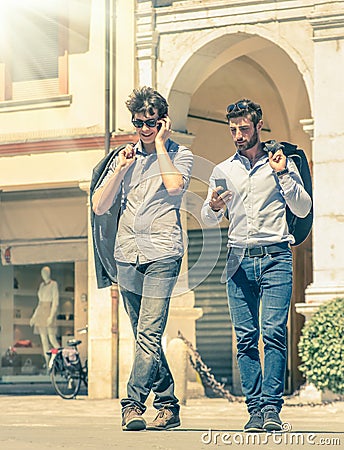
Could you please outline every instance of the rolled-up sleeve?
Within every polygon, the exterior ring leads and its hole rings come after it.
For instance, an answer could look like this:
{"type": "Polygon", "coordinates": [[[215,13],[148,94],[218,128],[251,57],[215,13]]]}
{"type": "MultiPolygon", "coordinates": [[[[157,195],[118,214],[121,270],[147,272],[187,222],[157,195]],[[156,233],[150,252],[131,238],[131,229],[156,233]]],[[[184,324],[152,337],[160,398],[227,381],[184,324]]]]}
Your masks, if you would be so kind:
{"type": "Polygon", "coordinates": [[[296,166],[294,162],[290,159],[288,159],[288,165],[289,173],[284,176],[278,178],[279,183],[281,188],[281,192],[286,202],[292,213],[299,217],[306,217],[310,211],[312,206],[312,202],[311,198],[305,189],[300,175],[296,166]]]}
{"type": "Polygon", "coordinates": [[[193,160],[194,160],[192,152],[186,148],[181,148],[175,155],[173,159],[173,164],[176,169],[182,174],[184,182],[183,190],[187,189],[189,185],[193,166],[193,160]]]}

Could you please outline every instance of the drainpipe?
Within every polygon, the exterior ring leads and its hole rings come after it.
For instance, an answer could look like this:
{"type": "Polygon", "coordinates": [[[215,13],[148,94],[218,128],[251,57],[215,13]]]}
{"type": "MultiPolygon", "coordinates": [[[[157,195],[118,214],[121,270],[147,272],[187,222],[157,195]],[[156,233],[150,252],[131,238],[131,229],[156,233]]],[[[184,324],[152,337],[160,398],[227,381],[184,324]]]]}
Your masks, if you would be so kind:
{"type": "MultiPolygon", "coordinates": [[[[113,116],[110,130],[111,105],[116,101],[114,97],[116,69],[115,65],[116,61],[116,56],[115,52],[116,46],[116,35],[115,26],[111,27],[111,22],[112,12],[115,22],[116,18],[116,0],[105,0],[105,154],[109,154],[111,143],[111,137],[112,133],[111,129],[114,129],[114,120],[113,116]],[[111,74],[113,79],[111,84],[111,74]],[[113,97],[111,99],[111,93],[113,97]]],[[[118,385],[119,381],[118,377],[119,369],[119,342],[118,319],[118,288],[115,283],[111,288],[112,314],[112,325],[111,329],[112,337],[111,343],[112,347],[112,398],[118,398],[118,385]]]]}
{"type": "Polygon", "coordinates": [[[111,138],[110,127],[110,16],[110,0],[105,0],[105,154],[108,154],[110,150],[110,142],[111,138]]]}
{"type": "Polygon", "coordinates": [[[119,340],[118,317],[119,295],[117,283],[111,286],[112,313],[112,330],[111,328],[112,336],[112,398],[118,398],[119,392],[118,386],[119,382],[118,376],[119,372],[119,340]]]}

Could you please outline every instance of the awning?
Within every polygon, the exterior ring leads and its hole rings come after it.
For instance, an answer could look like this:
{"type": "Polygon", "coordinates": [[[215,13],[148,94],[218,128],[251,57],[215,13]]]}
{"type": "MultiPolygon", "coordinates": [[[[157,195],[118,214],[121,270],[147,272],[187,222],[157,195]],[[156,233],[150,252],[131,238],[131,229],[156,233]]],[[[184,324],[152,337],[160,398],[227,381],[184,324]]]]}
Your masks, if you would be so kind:
{"type": "Polygon", "coordinates": [[[87,260],[87,214],[86,195],[78,189],[57,189],[55,190],[48,190],[2,193],[0,199],[0,244],[2,264],[27,264],[66,261],[87,260]]]}

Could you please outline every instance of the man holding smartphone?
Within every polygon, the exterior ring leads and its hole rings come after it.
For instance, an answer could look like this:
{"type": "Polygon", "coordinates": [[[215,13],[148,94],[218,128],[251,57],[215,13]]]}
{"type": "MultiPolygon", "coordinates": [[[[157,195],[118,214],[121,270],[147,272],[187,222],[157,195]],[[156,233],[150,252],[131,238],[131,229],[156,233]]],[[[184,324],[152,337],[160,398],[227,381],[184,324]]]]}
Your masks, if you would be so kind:
{"type": "Polygon", "coordinates": [[[131,373],[127,386],[127,398],[121,399],[122,411],[122,430],[162,430],[180,426],[178,399],[174,396],[174,381],[162,348],[162,337],[166,325],[171,294],[178,277],[184,251],[180,215],[180,209],[182,198],[188,186],[193,163],[193,156],[191,151],[171,140],[171,121],[168,115],[168,104],[161,94],[148,86],[133,91],[126,103],[139,139],[135,145],[129,144],[117,155],[100,185],[95,191],[92,197],[93,210],[96,215],[105,214],[121,195],[121,209],[114,253],[117,269],[119,287],[126,311],[130,319],[136,343],[135,356],[131,373]],[[147,425],[142,416],[146,409],[145,402],[151,390],[155,395],[153,406],[159,411],[154,421],[147,425]]]}
{"type": "Polygon", "coordinates": [[[221,221],[226,207],[229,221],[227,269],[227,290],[230,312],[237,340],[237,357],[242,387],[250,417],[243,430],[248,432],[275,431],[283,430],[279,414],[282,408],[287,354],[286,343],[287,334],[286,327],[292,290],[292,254],[290,246],[294,241],[293,235],[289,232],[286,217],[286,204],[297,217],[305,217],[310,211],[312,202],[304,187],[296,166],[291,159],[287,159],[281,147],[273,154],[260,139],[263,123],[261,106],[247,98],[228,105],[226,115],[231,135],[237,150],[234,155],[215,167],[210,178],[208,194],[202,209],[202,219],[208,225],[215,225],[221,221]],[[264,374],[261,366],[258,348],[260,328],[264,345],[264,374]],[[223,186],[219,179],[225,179],[227,186],[223,186]]]}

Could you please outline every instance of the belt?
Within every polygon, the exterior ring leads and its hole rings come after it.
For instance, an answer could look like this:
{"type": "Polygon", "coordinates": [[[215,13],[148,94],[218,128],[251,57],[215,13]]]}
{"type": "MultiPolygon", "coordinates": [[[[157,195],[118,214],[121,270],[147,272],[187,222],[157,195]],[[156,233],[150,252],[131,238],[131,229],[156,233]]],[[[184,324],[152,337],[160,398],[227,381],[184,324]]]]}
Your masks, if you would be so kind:
{"type": "Polygon", "coordinates": [[[229,254],[231,253],[247,257],[259,257],[263,256],[267,254],[271,254],[278,253],[289,248],[289,242],[283,242],[278,244],[273,244],[265,246],[260,246],[243,249],[244,248],[232,247],[229,248],[229,254]]]}

